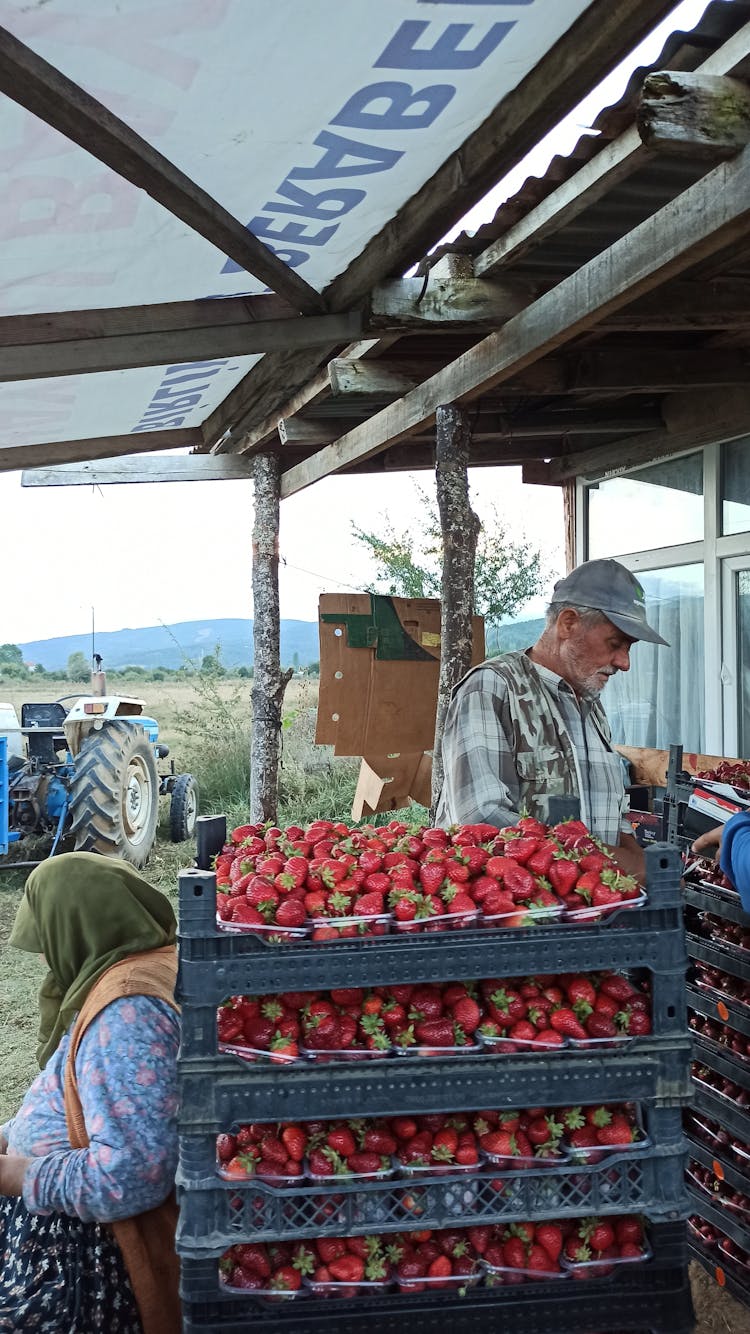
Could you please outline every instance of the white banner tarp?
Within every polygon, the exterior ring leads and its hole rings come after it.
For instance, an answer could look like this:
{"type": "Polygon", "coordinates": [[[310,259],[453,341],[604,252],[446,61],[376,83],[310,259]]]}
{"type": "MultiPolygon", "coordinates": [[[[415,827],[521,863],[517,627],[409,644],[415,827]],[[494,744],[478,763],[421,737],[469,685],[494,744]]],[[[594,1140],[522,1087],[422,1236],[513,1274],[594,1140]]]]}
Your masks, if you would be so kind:
{"type": "MultiPolygon", "coordinates": [[[[218,200],[319,290],[337,276],[521,80],[588,6],[590,0],[284,0],[49,0],[0,0],[0,23],[103,103],[218,200]]],[[[147,196],[6,97],[1,99],[0,315],[222,297],[263,290],[259,284],[147,196]]],[[[198,425],[258,358],[244,357],[195,366],[145,369],[0,386],[3,445],[198,425]]]]}

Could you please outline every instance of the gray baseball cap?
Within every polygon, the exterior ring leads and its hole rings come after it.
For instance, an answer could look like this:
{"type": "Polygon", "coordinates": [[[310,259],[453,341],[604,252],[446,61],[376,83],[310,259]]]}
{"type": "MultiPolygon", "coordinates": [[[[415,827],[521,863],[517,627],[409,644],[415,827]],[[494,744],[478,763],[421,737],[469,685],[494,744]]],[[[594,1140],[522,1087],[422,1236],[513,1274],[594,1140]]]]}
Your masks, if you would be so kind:
{"type": "Polygon", "coordinates": [[[670,645],[646,622],[645,595],[642,586],[628,569],[614,559],[597,559],[583,563],[554,585],[551,603],[556,604],[567,603],[600,611],[619,629],[632,638],[666,646],[670,645]]]}

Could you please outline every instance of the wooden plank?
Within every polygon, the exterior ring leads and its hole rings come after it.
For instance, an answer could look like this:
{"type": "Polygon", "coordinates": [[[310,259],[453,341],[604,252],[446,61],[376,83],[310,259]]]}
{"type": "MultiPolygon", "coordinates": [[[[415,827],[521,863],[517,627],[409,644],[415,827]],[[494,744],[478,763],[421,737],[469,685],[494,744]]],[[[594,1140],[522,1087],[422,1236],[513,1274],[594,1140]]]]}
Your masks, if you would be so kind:
{"type": "Polygon", "coordinates": [[[601,480],[620,475],[635,467],[669,458],[704,445],[738,438],[750,433],[750,405],[746,397],[732,403],[722,402],[722,396],[717,400],[713,400],[701,411],[700,401],[695,399],[692,416],[686,412],[687,419],[680,429],[653,431],[555,460],[548,465],[547,476],[551,484],[578,477],[601,480]]]}
{"type": "Polygon", "coordinates": [[[497,282],[474,278],[451,278],[435,279],[431,272],[426,285],[421,277],[406,278],[376,286],[370,295],[367,325],[370,330],[427,330],[471,327],[479,329],[499,327],[525,307],[536,293],[529,283],[497,282]]]}
{"type": "MultiPolygon", "coordinates": [[[[299,417],[280,418],[278,425],[278,434],[282,445],[307,445],[311,446],[330,442],[338,438],[347,427],[347,422],[341,423],[341,419],[320,417],[303,418],[299,417]]],[[[357,422],[355,418],[348,425],[351,430],[357,422]]]]}
{"type": "Polygon", "coordinates": [[[283,348],[329,346],[332,341],[349,341],[362,331],[359,311],[345,314],[297,317],[290,319],[245,322],[234,325],[100,337],[3,347],[0,362],[0,383],[126,369],[136,367],[169,365],[263,353],[283,348]]]}
{"type": "Polygon", "coordinates": [[[401,366],[400,362],[391,362],[386,359],[364,359],[336,358],[329,362],[328,367],[331,395],[335,398],[346,397],[351,399],[380,397],[391,399],[400,397],[418,384],[422,377],[407,373],[401,366]]]}
{"type": "Polygon", "coordinates": [[[194,330],[217,329],[262,321],[277,321],[296,318],[297,312],[287,301],[272,293],[251,296],[169,302],[148,305],[102,308],[29,314],[0,317],[0,348],[83,339],[194,330]]]}
{"type": "MultiPolygon", "coordinates": [[[[631,0],[615,6],[611,0],[595,0],[517,87],[489,111],[485,120],[424,184],[326,291],[330,310],[349,308],[379,281],[406,270],[421,259],[497,182],[498,162],[509,172],[578,101],[622,59],[622,52],[632,48],[671,10],[673,0],[631,0]]],[[[321,365],[312,356],[292,357],[272,353],[248,374],[206,421],[204,435],[221,452],[253,448],[259,426],[289,413],[279,407],[316,375],[321,365]],[[230,427],[231,435],[226,441],[221,438],[230,427]]],[[[331,347],[329,359],[338,352],[331,347]]]]}
{"type": "Polygon", "coordinates": [[[611,313],[601,323],[601,330],[608,332],[640,332],[646,330],[652,333],[718,329],[744,329],[750,326],[750,282],[745,278],[722,277],[713,279],[705,278],[671,283],[662,290],[652,293],[622,310],[611,313]]]}
{"type": "Polygon", "coordinates": [[[153,198],[234,261],[304,313],[319,313],[327,310],[324,299],[214,199],[107,108],[3,28],[0,28],[0,90],[153,198]]]}
{"type": "Polygon", "coordinates": [[[177,428],[170,430],[127,434],[25,445],[0,446],[0,472],[43,466],[52,466],[57,461],[64,463],[123,456],[134,452],[145,453],[172,449],[199,448],[202,444],[202,435],[199,428],[177,428]]]}
{"type": "MultiPolygon", "coordinates": [[[[635,171],[647,160],[649,155],[636,126],[632,126],[559,186],[475,259],[475,273],[478,278],[495,273],[562,228],[635,171]]],[[[750,22],[720,48],[709,56],[698,68],[705,74],[723,75],[732,72],[750,53],[750,22]]]]}
{"type": "Polygon", "coordinates": [[[497,385],[622,307],[750,232],[750,149],[745,148],[736,158],[719,166],[508,322],[504,329],[490,335],[422,385],[345,436],[282,475],[282,496],[290,495],[321,478],[408,435],[433,417],[438,404],[469,400],[497,385]]]}
{"type": "Polygon", "coordinates": [[[636,113],[636,125],[641,138],[649,149],[674,156],[715,160],[735,154],[750,141],[750,89],[740,80],[725,76],[702,73],[677,73],[656,70],[645,77],[636,113]]]}
{"type": "Polygon", "coordinates": [[[677,349],[667,351],[663,347],[649,346],[632,349],[614,350],[606,345],[559,360],[560,377],[565,383],[565,392],[628,393],[660,394],[682,389],[686,384],[696,389],[745,384],[750,377],[750,351],[729,352],[677,349]]]}
{"type": "Polygon", "coordinates": [[[28,469],[22,472],[21,483],[22,487],[47,487],[205,481],[249,479],[252,475],[252,461],[232,456],[192,455],[167,457],[152,457],[130,454],[117,458],[28,469]]]}

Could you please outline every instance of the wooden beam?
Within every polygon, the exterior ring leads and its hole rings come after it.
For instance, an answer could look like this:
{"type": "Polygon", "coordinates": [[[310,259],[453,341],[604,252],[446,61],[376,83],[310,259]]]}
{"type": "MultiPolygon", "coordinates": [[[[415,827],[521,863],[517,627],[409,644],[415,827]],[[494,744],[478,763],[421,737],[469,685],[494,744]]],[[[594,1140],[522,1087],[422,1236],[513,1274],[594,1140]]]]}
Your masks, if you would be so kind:
{"type": "Polygon", "coordinates": [[[416,276],[376,286],[370,295],[367,325],[371,333],[377,331],[466,328],[477,329],[498,327],[526,306],[536,293],[529,283],[502,283],[473,278],[464,278],[436,280],[430,273],[425,280],[416,276]]]}
{"type": "Polygon", "coordinates": [[[674,156],[715,160],[733,155],[750,141],[750,88],[740,80],[727,76],[707,74],[703,72],[677,73],[658,71],[646,75],[636,113],[636,125],[642,141],[652,150],[674,156]]]}
{"type": "MultiPolygon", "coordinates": [[[[423,257],[497,182],[498,162],[509,172],[576,103],[621,60],[623,51],[633,48],[672,8],[674,0],[631,0],[615,6],[611,0],[594,0],[529,74],[503,99],[489,108],[487,118],[409,200],[326,291],[330,310],[348,309],[379,281],[404,271],[423,257]]],[[[317,374],[321,364],[311,356],[293,357],[272,353],[250,372],[205,422],[205,439],[222,453],[257,447],[249,442],[261,424],[288,413],[279,406],[317,374]]]]}
{"type": "Polygon", "coordinates": [[[388,401],[400,397],[418,384],[424,376],[408,373],[399,360],[394,362],[384,359],[363,359],[337,358],[330,361],[327,368],[332,398],[345,397],[352,400],[382,398],[388,401]]]}
{"type": "Polygon", "coordinates": [[[120,336],[221,329],[229,326],[253,324],[260,321],[294,320],[297,316],[295,309],[285,300],[272,293],[251,296],[166,302],[150,305],[98,308],[69,311],[58,311],[0,317],[0,348],[120,336]]]}
{"type": "Polygon", "coordinates": [[[0,446],[0,472],[13,471],[18,469],[53,466],[56,460],[62,463],[117,457],[135,452],[144,453],[173,449],[198,448],[203,444],[200,428],[178,428],[169,430],[50,442],[40,444],[0,446]]]}
{"type": "Polygon", "coordinates": [[[750,391],[738,390],[732,393],[674,395],[663,407],[665,419],[672,423],[662,430],[650,432],[552,461],[547,467],[547,476],[550,483],[558,483],[577,477],[603,479],[620,475],[636,467],[659,461],[704,445],[734,439],[750,433],[750,391]]]}
{"type": "Polygon", "coordinates": [[[196,455],[165,457],[146,457],[131,454],[115,458],[23,470],[21,481],[22,487],[47,487],[205,481],[250,479],[252,475],[252,460],[228,456],[196,455]]]}
{"type": "Polygon", "coordinates": [[[466,401],[501,383],[620,308],[750,232],[750,149],[744,149],[737,157],[720,165],[508,322],[504,329],[492,334],[419,387],[282,477],[282,495],[287,496],[407,435],[432,418],[439,403],[466,401]]]}
{"type": "Polygon", "coordinates": [[[149,195],[234,261],[304,313],[319,313],[327,310],[324,299],[206,192],[99,102],[6,30],[0,27],[0,90],[149,195]]]}
{"type": "MultiPolygon", "coordinates": [[[[519,258],[570,222],[645,163],[649,155],[636,126],[632,126],[567,179],[475,259],[475,273],[477,277],[488,277],[519,258]]],[[[750,55],[750,22],[703,62],[699,68],[702,73],[718,75],[728,74],[750,55]]]]}
{"type": "Polygon", "coordinates": [[[269,352],[278,349],[297,347],[329,346],[332,341],[349,341],[361,332],[361,317],[358,311],[346,314],[302,316],[289,319],[258,321],[193,329],[97,337],[3,347],[0,359],[0,383],[153,366],[167,365],[269,352]]]}
{"type": "MultiPolygon", "coordinates": [[[[510,443],[532,440],[539,442],[546,440],[559,441],[573,437],[602,436],[619,436],[627,431],[638,432],[662,425],[660,413],[637,406],[633,407],[595,408],[570,407],[525,413],[506,413],[489,409],[472,415],[472,439],[510,443]]],[[[334,416],[313,416],[280,419],[278,426],[281,444],[297,446],[327,444],[359,426],[360,420],[347,420],[334,416]]],[[[431,427],[427,425],[411,434],[411,440],[426,438],[431,441],[435,438],[431,427]]]]}
{"type": "MultiPolygon", "coordinates": [[[[729,352],[677,349],[669,351],[656,347],[616,350],[606,345],[556,360],[566,388],[559,392],[576,393],[583,392],[629,394],[661,394],[689,387],[698,389],[747,383],[750,373],[750,352],[729,352]]],[[[545,360],[538,369],[546,369],[551,364],[545,360]]]]}
{"type": "Polygon", "coordinates": [[[674,283],[633,303],[621,310],[609,314],[601,323],[601,329],[608,332],[677,331],[720,329],[742,329],[750,327],[750,281],[744,278],[692,279],[674,283]]]}

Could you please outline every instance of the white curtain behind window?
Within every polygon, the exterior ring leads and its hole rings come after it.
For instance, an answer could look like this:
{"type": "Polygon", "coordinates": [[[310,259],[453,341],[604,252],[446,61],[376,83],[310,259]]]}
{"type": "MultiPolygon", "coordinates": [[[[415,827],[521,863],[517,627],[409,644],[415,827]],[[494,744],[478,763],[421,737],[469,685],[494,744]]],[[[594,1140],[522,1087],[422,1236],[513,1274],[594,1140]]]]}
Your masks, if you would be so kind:
{"type": "Polygon", "coordinates": [[[699,564],[637,574],[645,590],[648,622],[670,643],[668,648],[641,641],[632,647],[630,672],[617,674],[603,691],[602,700],[610,722],[614,743],[665,749],[672,743],[680,743],[690,750],[705,751],[703,566],[699,564]]]}

